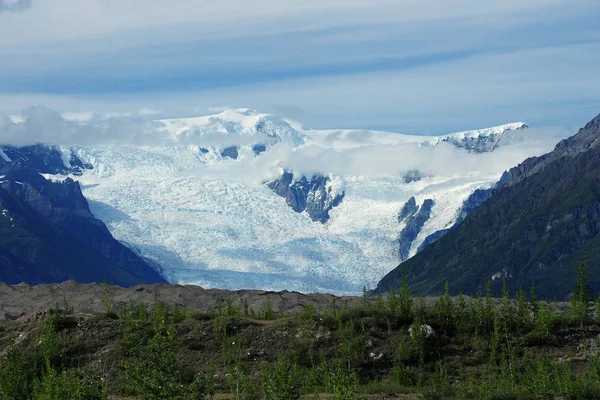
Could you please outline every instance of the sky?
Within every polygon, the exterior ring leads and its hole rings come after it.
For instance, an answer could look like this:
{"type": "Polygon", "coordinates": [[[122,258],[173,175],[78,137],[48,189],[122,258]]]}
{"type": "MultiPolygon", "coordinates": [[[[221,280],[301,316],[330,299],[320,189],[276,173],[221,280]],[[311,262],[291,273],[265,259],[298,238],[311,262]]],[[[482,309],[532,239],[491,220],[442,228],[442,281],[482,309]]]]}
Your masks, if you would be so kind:
{"type": "Polygon", "coordinates": [[[34,105],[73,116],[95,113],[105,115],[131,115],[144,119],[184,117],[209,114],[219,109],[245,107],[294,119],[311,128],[337,128],[376,129],[415,134],[438,134],[523,121],[534,127],[561,126],[573,132],[600,112],[600,2],[596,0],[300,0],[275,0],[202,2],[191,0],[0,0],[0,115],[16,115],[34,105]]]}

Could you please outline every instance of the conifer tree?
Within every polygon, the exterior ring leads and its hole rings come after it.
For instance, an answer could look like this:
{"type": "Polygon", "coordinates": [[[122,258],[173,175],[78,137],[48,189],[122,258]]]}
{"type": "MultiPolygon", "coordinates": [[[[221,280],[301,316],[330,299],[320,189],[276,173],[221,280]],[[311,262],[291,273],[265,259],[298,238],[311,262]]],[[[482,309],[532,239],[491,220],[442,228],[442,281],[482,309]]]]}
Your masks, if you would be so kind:
{"type": "Polygon", "coordinates": [[[517,311],[518,321],[521,326],[525,328],[530,328],[530,314],[527,300],[524,289],[520,286],[517,296],[517,311]]]}
{"type": "Polygon", "coordinates": [[[590,304],[591,298],[591,290],[588,285],[587,268],[586,263],[580,262],[578,268],[578,278],[571,302],[571,308],[574,318],[582,324],[586,323],[590,320],[591,312],[590,304]]]}
{"type": "Polygon", "coordinates": [[[407,280],[406,273],[403,277],[401,286],[399,290],[398,302],[399,312],[403,318],[410,319],[412,315],[412,305],[413,303],[411,291],[407,280]]]}

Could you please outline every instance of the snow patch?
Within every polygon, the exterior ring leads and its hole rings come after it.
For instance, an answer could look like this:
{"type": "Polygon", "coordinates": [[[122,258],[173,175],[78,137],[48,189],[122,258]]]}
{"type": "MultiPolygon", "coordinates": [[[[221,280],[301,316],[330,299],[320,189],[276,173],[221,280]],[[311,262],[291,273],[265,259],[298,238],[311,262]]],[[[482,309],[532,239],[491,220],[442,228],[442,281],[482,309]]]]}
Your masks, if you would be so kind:
{"type": "Polygon", "coordinates": [[[72,167],[71,164],[70,159],[71,161],[72,153],[70,147],[65,146],[61,146],[57,148],[60,153],[63,164],[68,170],[72,167]]]}
{"type": "Polygon", "coordinates": [[[3,150],[4,149],[0,148],[0,156],[3,160],[7,162],[11,162],[12,161],[6,154],[3,150]]]}

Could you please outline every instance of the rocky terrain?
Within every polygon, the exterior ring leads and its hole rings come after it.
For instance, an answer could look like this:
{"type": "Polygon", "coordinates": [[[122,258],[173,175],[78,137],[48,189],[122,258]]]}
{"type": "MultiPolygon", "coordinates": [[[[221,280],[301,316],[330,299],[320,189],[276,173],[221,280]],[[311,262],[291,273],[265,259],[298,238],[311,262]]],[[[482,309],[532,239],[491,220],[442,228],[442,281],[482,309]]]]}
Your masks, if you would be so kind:
{"type": "MultiPolygon", "coordinates": [[[[107,288],[111,304],[116,309],[120,305],[135,302],[151,306],[157,301],[163,302],[169,306],[187,307],[200,312],[215,311],[219,304],[224,304],[231,298],[237,307],[246,302],[249,306],[257,311],[265,309],[268,297],[275,312],[288,313],[296,313],[302,311],[307,303],[313,304],[318,311],[330,310],[332,294],[305,294],[287,291],[275,292],[252,290],[231,291],[216,289],[206,289],[191,285],[171,285],[165,284],[139,285],[128,288],[101,284],[85,284],[69,281],[58,284],[44,284],[33,286],[27,284],[11,285],[0,283],[0,316],[7,320],[15,320],[27,315],[45,311],[54,307],[58,304],[62,307],[66,302],[78,313],[90,314],[103,312],[106,306],[105,299],[107,288]]],[[[356,297],[337,297],[338,301],[347,301],[352,304],[361,300],[356,297]]]]}

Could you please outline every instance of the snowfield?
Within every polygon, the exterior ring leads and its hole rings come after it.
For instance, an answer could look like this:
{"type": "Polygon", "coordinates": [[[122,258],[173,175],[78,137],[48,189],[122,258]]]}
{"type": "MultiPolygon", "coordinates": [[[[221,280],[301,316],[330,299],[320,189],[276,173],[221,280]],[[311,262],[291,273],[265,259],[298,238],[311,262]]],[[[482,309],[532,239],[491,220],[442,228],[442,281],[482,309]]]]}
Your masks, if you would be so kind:
{"type": "Polygon", "coordinates": [[[524,152],[541,153],[547,148],[524,149],[519,141],[476,154],[451,144],[455,141],[512,135],[517,140],[525,125],[521,123],[439,137],[415,136],[373,131],[329,130],[309,130],[295,123],[241,108],[208,117],[158,121],[157,135],[169,137],[170,146],[101,146],[72,148],[80,158],[95,167],[78,177],[93,213],[105,223],[114,236],[144,256],[157,262],[170,282],[233,289],[294,290],[304,292],[361,293],[364,286],[372,289],[380,279],[400,262],[397,239],[405,224],[398,222],[398,213],[408,199],[414,195],[419,206],[428,198],[435,202],[431,215],[411,247],[411,256],[428,235],[453,224],[465,199],[477,188],[488,188],[496,182],[504,170],[517,163],[524,152]],[[284,169],[293,171],[295,176],[319,172],[328,176],[333,193],[346,193],[341,204],[333,209],[326,224],[315,222],[305,213],[296,213],[285,201],[266,186],[267,182],[277,179],[284,169]],[[423,173],[423,179],[407,183],[404,174],[416,169],[423,173]],[[237,157],[225,156],[224,149],[236,145],[237,157]],[[265,151],[256,152],[253,145],[265,145],[265,151]],[[505,149],[520,148],[515,156],[505,149]]]}

